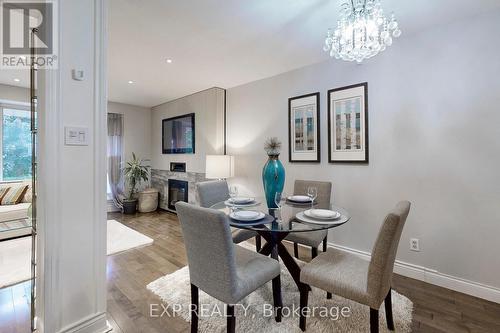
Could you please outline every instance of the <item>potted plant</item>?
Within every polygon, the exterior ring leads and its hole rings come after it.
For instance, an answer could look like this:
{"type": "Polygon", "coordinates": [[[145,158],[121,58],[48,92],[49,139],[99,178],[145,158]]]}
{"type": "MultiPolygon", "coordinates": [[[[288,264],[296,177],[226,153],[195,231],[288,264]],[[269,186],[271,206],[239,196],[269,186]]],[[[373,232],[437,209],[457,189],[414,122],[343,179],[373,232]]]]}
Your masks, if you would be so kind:
{"type": "Polygon", "coordinates": [[[144,160],[140,159],[136,157],[135,153],[132,153],[132,160],[126,163],[126,165],[123,169],[126,180],[129,186],[129,194],[127,198],[123,200],[123,214],[136,214],[137,202],[136,194],[138,185],[142,181],[148,182],[149,177],[148,170],[148,166],[144,165],[144,160]]]}

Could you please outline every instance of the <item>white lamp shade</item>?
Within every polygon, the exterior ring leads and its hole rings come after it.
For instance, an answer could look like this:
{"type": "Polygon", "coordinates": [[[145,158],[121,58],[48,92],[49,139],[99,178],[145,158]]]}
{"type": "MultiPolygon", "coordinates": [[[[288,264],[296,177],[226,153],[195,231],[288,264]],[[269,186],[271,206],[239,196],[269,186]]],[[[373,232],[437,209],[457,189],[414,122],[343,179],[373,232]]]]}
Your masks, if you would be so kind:
{"type": "Polygon", "coordinates": [[[229,155],[206,155],[206,179],[220,179],[229,178],[234,176],[234,157],[229,155]]]}

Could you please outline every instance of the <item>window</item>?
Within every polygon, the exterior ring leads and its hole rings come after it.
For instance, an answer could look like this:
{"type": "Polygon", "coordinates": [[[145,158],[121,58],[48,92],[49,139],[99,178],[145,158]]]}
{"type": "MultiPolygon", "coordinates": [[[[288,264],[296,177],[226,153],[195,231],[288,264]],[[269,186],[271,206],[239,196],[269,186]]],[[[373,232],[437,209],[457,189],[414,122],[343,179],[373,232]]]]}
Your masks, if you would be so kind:
{"type": "Polygon", "coordinates": [[[0,106],[1,124],[0,132],[1,134],[1,143],[0,147],[1,151],[0,176],[0,180],[4,181],[19,180],[27,179],[31,178],[31,149],[32,145],[31,138],[30,111],[21,107],[10,107],[0,106]]]}
{"type": "Polygon", "coordinates": [[[107,193],[106,191],[107,195],[107,200],[112,200],[113,198],[112,191],[110,186],[109,177],[109,173],[107,173],[107,193]]]}

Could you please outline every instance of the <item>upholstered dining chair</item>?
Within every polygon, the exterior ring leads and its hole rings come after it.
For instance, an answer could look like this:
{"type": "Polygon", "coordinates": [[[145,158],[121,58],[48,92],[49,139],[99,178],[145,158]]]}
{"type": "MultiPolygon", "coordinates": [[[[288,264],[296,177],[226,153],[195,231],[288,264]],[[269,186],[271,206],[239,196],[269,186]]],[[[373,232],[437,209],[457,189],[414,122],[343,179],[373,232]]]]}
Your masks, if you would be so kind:
{"type": "Polygon", "coordinates": [[[177,202],[175,206],[180,222],[187,254],[191,286],[191,332],[197,332],[198,324],[199,289],[226,304],[227,326],[227,332],[235,332],[235,320],[234,305],[267,282],[272,281],[274,304],[276,311],[276,321],[281,321],[281,313],[282,303],[281,299],[280,266],[278,261],[233,244],[229,223],[226,216],[223,212],[197,206],[183,202],[177,202]]]}
{"type": "MultiPolygon", "coordinates": [[[[230,198],[228,186],[227,182],[224,180],[213,180],[196,183],[196,186],[200,207],[208,208],[219,202],[225,201],[230,198]]],[[[232,228],[233,243],[239,243],[255,237],[257,252],[261,249],[261,237],[256,231],[232,228]]]]}
{"type": "MultiPolygon", "coordinates": [[[[294,256],[298,259],[298,244],[305,245],[311,247],[311,255],[314,259],[318,254],[318,248],[321,243],[323,244],[323,252],[327,251],[327,242],[328,230],[322,230],[322,231],[290,233],[285,239],[294,243],[294,256]]],[[[294,195],[306,195],[309,187],[317,187],[317,206],[321,208],[328,209],[331,201],[331,197],[332,183],[330,182],[313,181],[303,180],[296,180],[294,184],[294,195]]]]}
{"type": "MultiPolygon", "coordinates": [[[[394,330],[392,312],[391,287],[392,276],[397,250],[403,228],[409,212],[411,204],[407,201],[401,201],[396,206],[386,217],[380,229],[372,250],[371,260],[367,260],[352,254],[333,249],[321,254],[302,268],[300,278],[301,282],[352,300],[370,307],[370,333],[377,333],[379,329],[379,309],[382,303],[385,302],[386,319],[389,330],[394,330]]],[[[300,308],[307,307],[308,299],[308,291],[302,291],[300,297],[300,308]]],[[[306,316],[300,316],[300,327],[304,332],[306,328],[306,316]]]]}

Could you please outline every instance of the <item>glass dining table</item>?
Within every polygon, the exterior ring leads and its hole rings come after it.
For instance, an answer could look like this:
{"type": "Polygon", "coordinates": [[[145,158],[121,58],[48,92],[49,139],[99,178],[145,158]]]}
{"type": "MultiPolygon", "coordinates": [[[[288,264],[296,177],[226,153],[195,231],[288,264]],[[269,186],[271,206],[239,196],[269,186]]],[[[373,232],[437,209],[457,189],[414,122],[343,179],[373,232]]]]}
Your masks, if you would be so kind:
{"type": "Polygon", "coordinates": [[[260,249],[259,253],[277,260],[281,259],[289,272],[300,291],[305,290],[310,290],[309,286],[305,285],[300,282],[300,266],[288,251],[283,242],[290,233],[315,232],[334,228],[342,225],[346,223],[350,220],[350,214],[344,209],[333,204],[323,205],[311,202],[303,204],[296,203],[286,200],[282,202],[281,208],[268,208],[265,198],[256,198],[254,203],[250,205],[233,205],[228,200],[214,204],[211,208],[222,211],[229,215],[238,210],[251,210],[261,212],[265,214],[263,218],[257,221],[245,222],[228,217],[230,225],[235,228],[255,231],[266,241],[265,245],[260,249]],[[339,213],[339,217],[333,220],[323,221],[312,219],[305,215],[303,212],[312,208],[317,209],[327,209],[335,211],[339,213]]]}

